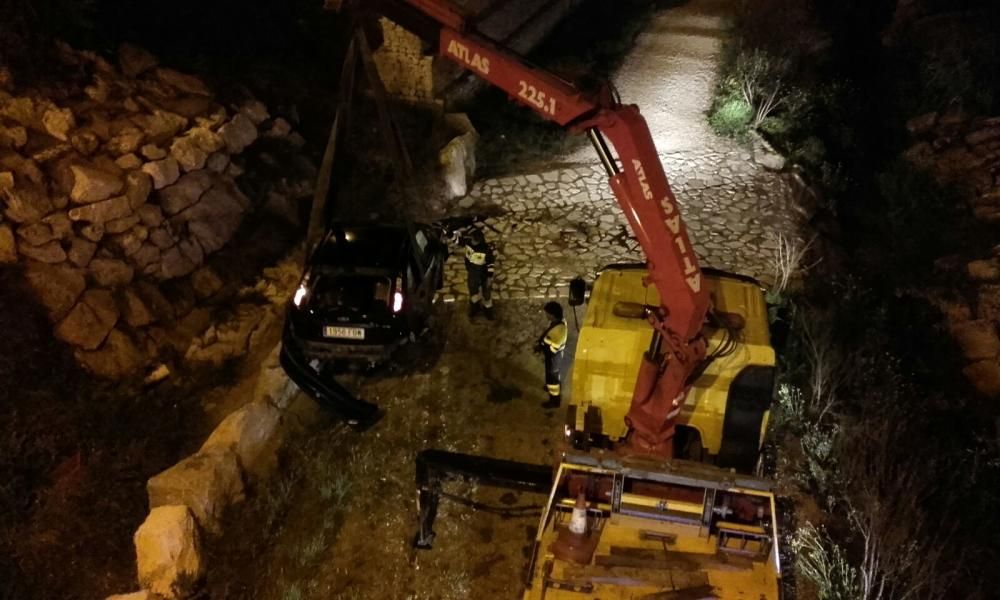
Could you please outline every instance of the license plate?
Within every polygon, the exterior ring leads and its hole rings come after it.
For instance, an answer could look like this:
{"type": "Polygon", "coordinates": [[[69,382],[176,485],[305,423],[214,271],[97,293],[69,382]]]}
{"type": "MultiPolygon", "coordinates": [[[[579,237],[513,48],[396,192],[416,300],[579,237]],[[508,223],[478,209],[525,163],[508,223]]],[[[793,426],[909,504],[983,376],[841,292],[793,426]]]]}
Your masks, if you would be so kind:
{"type": "Polygon", "coordinates": [[[324,337],[331,338],[335,338],[361,340],[365,339],[365,330],[362,328],[334,326],[326,326],[324,329],[324,337]]]}

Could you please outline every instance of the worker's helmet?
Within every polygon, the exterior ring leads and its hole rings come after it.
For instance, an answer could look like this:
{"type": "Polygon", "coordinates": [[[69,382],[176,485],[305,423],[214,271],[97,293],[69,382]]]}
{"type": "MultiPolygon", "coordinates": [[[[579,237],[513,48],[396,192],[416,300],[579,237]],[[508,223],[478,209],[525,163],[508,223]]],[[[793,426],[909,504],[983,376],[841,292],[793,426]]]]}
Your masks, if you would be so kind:
{"type": "Polygon", "coordinates": [[[556,319],[561,320],[563,317],[563,309],[560,303],[553,301],[549,301],[551,302],[546,303],[543,309],[545,313],[556,319]]]}
{"type": "Polygon", "coordinates": [[[485,237],[482,231],[478,228],[472,228],[468,235],[473,243],[480,244],[485,242],[485,237]]]}

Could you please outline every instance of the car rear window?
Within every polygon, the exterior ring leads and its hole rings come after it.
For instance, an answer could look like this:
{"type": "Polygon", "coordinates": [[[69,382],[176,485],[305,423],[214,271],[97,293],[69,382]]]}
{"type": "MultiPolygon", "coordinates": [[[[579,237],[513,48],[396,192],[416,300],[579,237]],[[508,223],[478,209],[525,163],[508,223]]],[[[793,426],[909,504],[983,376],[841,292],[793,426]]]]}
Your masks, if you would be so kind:
{"type": "Polygon", "coordinates": [[[315,303],[318,308],[330,309],[341,308],[369,309],[377,305],[389,306],[391,291],[391,282],[388,277],[360,275],[353,274],[349,275],[331,275],[320,277],[317,282],[314,293],[315,303]]]}

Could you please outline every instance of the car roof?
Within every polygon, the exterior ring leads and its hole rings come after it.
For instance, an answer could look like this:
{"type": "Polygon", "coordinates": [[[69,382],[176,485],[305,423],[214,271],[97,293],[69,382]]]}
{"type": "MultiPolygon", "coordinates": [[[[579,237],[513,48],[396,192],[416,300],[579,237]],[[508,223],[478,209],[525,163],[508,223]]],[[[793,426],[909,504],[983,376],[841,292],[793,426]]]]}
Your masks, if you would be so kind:
{"type": "Polygon", "coordinates": [[[408,251],[409,237],[405,226],[394,224],[368,223],[359,224],[337,223],[330,227],[322,243],[314,254],[310,262],[315,266],[326,266],[338,268],[355,268],[401,270],[405,265],[408,251]]]}

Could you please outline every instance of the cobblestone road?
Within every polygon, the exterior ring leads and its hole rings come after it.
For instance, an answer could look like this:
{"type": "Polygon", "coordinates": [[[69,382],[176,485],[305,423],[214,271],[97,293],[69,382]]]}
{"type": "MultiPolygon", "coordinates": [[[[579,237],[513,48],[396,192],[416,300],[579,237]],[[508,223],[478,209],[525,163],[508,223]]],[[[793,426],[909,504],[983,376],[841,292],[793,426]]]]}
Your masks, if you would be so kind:
{"type": "MultiPolygon", "coordinates": [[[[695,0],[680,7],[658,12],[615,78],[624,102],[637,103],[646,117],[703,266],[719,268],[771,281],[778,233],[796,232],[793,212],[789,209],[787,186],[781,177],[756,165],[749,149],[714,134],[707,125],[706,112],[710,105],[727,17],[733,4],[731,0],[695,0]]],[[[642,261],[643,257],[610,190],[602,168],[589,147],[557,159],[552,164],[573,164],[570,168],[484,180],[475,184],[468,197],[458,200],[458,207],[470,214],[488,215],[484,227],[499,256],[495,289],[498,300],[565,296],[569,279],[581,275],[591,281],[596,271],[609,263],[642,261]]],[[[448,302],[465,298],[465,274],[460,254],[449,261],[444,298],[448,302]]]]}

